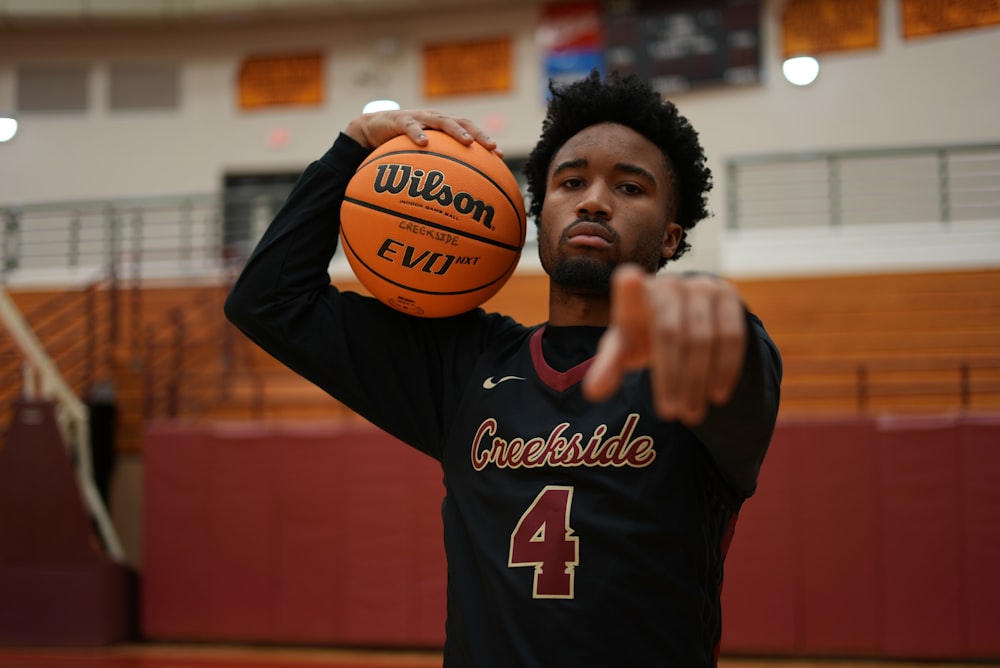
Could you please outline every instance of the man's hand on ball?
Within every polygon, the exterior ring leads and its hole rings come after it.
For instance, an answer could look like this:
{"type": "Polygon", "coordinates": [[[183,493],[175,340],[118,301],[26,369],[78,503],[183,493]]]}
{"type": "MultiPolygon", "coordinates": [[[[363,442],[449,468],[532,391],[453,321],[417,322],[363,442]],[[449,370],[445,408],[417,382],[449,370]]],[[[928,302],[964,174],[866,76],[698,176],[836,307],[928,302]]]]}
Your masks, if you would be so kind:
{"type": "Polygon", "coordinates": [[[619,388],[623,375],[629,371],[648,367],[655,410],[662,419],[676,419],[692,427],[704,420],[711,405],[720,405],[728,400],[739,380],[745,358],[748,333],[744,308],[739,294],[730,283],[708,275],[648,275],[635,266],[622,266],[613,275],[610,327],[602,338],[594,362],[585,378],[583,388],[585,396],[594,401],[606,399],[619,388]]]}
{"type": "Polygon", "coordinates": [[[397,110],[374,112],[357,117],[348,124],[345,133],[363,146],[373,149],[400,135],[408,135],[418,146],[425,146],[428,141],[424,130],[439,130],[451,136],[461,143],[467,145],[477,142],[489,150],[502,156],[502,151],[488,134],[469,119],[446,114],[433,110],[397,110]]]}

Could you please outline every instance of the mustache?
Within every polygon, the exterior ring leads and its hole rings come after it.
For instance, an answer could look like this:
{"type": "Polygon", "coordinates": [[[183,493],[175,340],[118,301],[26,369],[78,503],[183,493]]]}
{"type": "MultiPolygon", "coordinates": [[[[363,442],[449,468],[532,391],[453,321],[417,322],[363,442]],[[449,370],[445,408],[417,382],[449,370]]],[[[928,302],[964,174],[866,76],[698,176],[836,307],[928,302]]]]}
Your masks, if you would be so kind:
{"type": "Polygon", "coordinates": [[[588,216],[581,216],[577,218],[564,230],[563,237],[568,238],[573,235],[576,229],[582,225],[597,226],[601,229],[602,233],[600,235],[612,241],[617,240],[618,235],[613,228],[609,225],[607,220],[600,217],[588,216]]]}
{"type": "Polygon", "coordinates": [[[601,216],[578,216],[570,226],[571,227],[581,223],[596,223],[610,230],[607,219],[601,216]]]}

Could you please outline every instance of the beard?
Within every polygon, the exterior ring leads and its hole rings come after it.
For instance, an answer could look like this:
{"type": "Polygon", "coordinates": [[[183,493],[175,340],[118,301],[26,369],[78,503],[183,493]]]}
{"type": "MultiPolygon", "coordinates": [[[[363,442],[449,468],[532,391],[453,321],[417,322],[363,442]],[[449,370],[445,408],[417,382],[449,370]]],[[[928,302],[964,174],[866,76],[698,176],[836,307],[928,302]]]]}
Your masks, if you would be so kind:
{"type": "Polygon", "coordinates": [[[600,295],[610,295],[611,277],[615,265],[604,262],[591,257],[575,257],[569,258],[563,257],[548,269],[551,282],[571,291],[600,295]]]}
{"type": "Polygon", "coordinates": [[[657,274],[662,259],[663,229],[649,229],[633,241],[632,250],[623,257],[618,236],[614,234],[614,248],[605,254],[574,254],[565,250],[568,243],[565,232],[554,243],[549,243],[539,227],[539,258],[552,283],[572,292],[597,296],[609,296],[611,291],[611,277],[616,267],[623,262],[635,263],[651,274],[657,274]]]}

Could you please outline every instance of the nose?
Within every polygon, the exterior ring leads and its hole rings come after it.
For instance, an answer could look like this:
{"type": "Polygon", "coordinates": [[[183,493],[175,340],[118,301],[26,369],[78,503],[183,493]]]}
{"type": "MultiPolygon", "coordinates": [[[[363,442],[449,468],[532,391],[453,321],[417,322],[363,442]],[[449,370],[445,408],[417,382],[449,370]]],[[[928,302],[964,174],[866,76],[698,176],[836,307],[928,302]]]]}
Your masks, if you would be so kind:
{"type": "Polygon", "coordinates": [[[611,191],[602,181],[598,180],[589,184],[587,188],[581,192],[581,197],[577,205],[577,214],[581,217],[596,217],[606,219],[610,217],[612,211],[611,196],[611,191]]]}

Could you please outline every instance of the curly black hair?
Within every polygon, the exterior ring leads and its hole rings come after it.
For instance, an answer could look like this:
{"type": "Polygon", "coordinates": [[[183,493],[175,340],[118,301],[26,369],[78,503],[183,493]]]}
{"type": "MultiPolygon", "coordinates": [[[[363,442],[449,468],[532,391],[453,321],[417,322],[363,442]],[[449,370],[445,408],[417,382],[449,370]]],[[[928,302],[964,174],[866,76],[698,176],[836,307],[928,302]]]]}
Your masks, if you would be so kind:
{"type": "MultiPolygon", "coordinates": [[[[539,140],[523,166],[530,202],[528,212],[538,223],[547,186],[548,169],[555,154],[566,141],[583,129],[599,123],[612,122],[626,126],[640,133],[660,148],[670,161],[677,181],[677,223],[687,232],[708,215],[706,197],[712,186],[712,179],[698,135],[687,119],[679,114],[673,103],[665,100],[652,87],[635,75],[622,76],[613,71],[604,81],[595,69],[588,77],[565,85],[548,84],[552,95],[539,140]]],[[[685,233],[672,259],[681,257],[690,247],[685,233]]]]}

